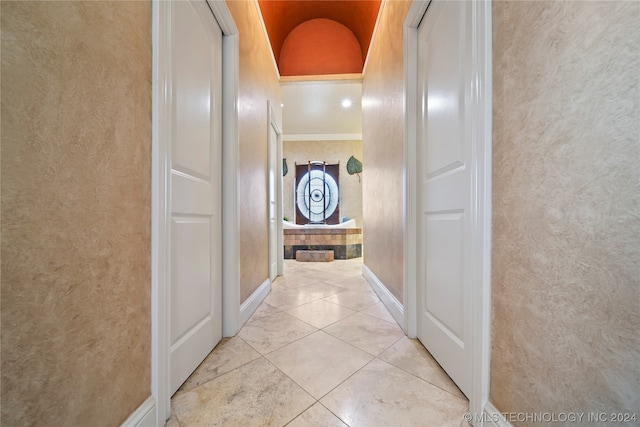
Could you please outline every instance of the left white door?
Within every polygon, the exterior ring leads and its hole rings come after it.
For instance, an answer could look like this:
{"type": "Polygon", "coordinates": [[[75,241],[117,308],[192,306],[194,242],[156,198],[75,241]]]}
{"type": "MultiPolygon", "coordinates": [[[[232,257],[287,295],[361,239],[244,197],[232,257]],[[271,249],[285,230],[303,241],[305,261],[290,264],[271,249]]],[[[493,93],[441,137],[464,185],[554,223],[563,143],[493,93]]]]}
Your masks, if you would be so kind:
{"type": "Polygon", "coordinates": [[[170,177],[169,187],[170,225],[168,240],[170,266],[169,283],[169,327],[170,331],[169,380],[170,393],[173,394],[222,338],[221,295],[221,162],[222,117],[221,112],[222,70],[222,32],[213,15],[204,1],[172,1],[171,45],[172,115],[169,159],[170,177]]]}

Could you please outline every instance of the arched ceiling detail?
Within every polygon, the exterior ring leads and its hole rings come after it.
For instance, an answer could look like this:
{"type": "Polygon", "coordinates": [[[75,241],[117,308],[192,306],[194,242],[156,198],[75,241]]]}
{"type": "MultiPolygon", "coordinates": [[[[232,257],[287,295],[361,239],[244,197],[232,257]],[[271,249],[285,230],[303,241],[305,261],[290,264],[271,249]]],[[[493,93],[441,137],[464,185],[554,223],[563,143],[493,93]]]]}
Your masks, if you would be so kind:
{"type": "Polygon", "coordinates": [[[351,31],[345,26],[335,21],[322,18],[318,18],[304,22],[293,29],[284,41],[278,63],[281,76],[298,76],[332,74],[342,74],[361,73],[363,68],[363,62],[360,44],[351,31]]]}
{"type": "Polygon", "coordinates": [[[282,46],[286,38],[293,29],[302,23],[317,18],[323,18],[335,21],[345,26],[354,34],[360,45],[363,62],[366,58],[369,46],[380,8],[381,0],[258,0],[259,5],[276,61],[279,63],[282,46]]]}

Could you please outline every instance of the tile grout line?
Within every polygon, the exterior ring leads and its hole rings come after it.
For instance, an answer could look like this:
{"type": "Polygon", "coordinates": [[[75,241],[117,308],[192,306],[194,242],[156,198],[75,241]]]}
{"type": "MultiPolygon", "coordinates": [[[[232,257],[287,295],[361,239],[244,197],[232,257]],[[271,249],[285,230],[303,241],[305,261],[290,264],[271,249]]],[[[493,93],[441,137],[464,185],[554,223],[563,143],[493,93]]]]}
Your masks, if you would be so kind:
{"type": "MultiPolygon", "coordinates": [[[[399,369],[412,376],[419,380],[423,381],[459,399],[467,400],[465,395],[464,399],[448,390],[447,390],[436,384],[435,384],[428,380],[424,379],[413,373],[400,366],[398,366],[390,361],[385,360],[380,357],[383,353],[387,351],[401,340],[407,336],[402,337],[389,347],[382,352],[379,356],[376,356],[378,359],[394,367],[399,369]]],[[[456,387],[458,386],[447,376],[456,387]]],[[[442,369],[439,364],[437,365],[442,369]]]]}

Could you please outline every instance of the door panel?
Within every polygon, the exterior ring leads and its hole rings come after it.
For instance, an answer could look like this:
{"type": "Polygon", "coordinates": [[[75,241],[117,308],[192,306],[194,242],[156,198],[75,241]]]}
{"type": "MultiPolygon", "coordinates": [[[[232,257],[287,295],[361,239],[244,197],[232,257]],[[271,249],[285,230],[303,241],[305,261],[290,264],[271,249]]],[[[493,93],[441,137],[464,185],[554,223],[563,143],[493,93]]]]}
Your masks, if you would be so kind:
{"type": "Polygon", "coordinates": [[[425,315],[431,317],[431,321],[438,322],[441,329],[448,334],[462,340],[464,335],[462,317],[462,303],[463,275],[460,266],[463,262],[464,232],[464,215],[462,211],[450,213],[435,213],[426,215],[425,234],[428,238],[426,242],[425,259],[423,263],[426,267],[426,281],[429,285],[424,293],[424,298],[425,315]]]}
{"type": "Polygon", "coordinates": [[[172,30],[172,87],[173,109],[170,165],[170,186],[171,226],[169,232],[170,286],[170,391],[172,395],[222,338],[221,304],[221,128],[222,36],[221,31],[207,5],[198,1],[172,2],[173,13],[172,30]]]}
{"type": "MultiPolygon", "coordinates": [[[[444,28],[445,22],[456,22],[456,12],[454,7],[447,7],[439,13],[438,21],[432,29],[423,28],[424,47],[420,49],[425,55],[423,59],[429,65],[427,78],[424,80],[427,104],[426,108],[427,120],[430,125],[425,127],[426,153],[426,170],[427,176],[435,176],[453,168],[464,166],[463,140],[464,130],[464,115],[460,108],[464,105],[464,92],[460,93],[464,80],[461,57],[459,51],[461,32],[444,28]],[[441,31],[447,31],[446,37],[441,31]]],[[[439,4],[434,4],[434,9],[439,7],[439,4]]]]}
{"type": "Polygon", "coordinates": [[[172,212],[175,214],[191,214],[210,215],[214,208],[213,203],[213,197],[211,197],[211,182],[197,177],[187,175],[174,169],[171,176],[172,182],[172,212]]]}
{"type": "Polygon", "coordinates": [[[191,218],[172,218],[172,247],[174,256],[172,258],[172,282],[179,285],[172,288],[171,300],[175,315],[171,319],[171,343],[177,342],[185,332],[190,331],[198,324],[210,316],[212,293],[211,285],[212,279],[212,273],[210,264],[211,256],[210,238],[211,232],[210,219],[195,217],[191,218]]]}
{"type": "Polygon", "coordinates": [[[419,199],[421,218],[418,225],[419,281],[417,288],[419,300],[418,337],[464,393],[469,396],[471,388],[471,318],[470,314],[471,290],[471,238],[472,178],[470,172],[471,147],[469,113],[471,63],[469,56],[469,34],[470,2],[446,1],[432,1],[418,30],[418,84],[420,104],[418,153],[419,199]]]}

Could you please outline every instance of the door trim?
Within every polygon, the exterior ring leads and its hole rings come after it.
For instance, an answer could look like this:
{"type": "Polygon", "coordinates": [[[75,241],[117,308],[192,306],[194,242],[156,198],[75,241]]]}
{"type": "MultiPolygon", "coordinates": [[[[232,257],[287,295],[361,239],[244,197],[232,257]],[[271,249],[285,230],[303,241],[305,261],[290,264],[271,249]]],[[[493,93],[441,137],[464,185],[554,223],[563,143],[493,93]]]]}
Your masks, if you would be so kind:
{"type": "MultiPolygon", "coordinates": [[[[155,403],[157,425],[162,427],[170,416],[169,374],[169,308],[170,298],[167,282],[167,258],[169,215],[168,197],[169,181],[167,164],[169,157],[169,139],[172,132],[171,42],[172,24],[171,2],[153,0],[152,5],[152,147],[151,210],[152,216],[151,235],[151,393],[155,403]]],[[[238,149],[237,102],[239,67],[238,31],[226,3],[221,0],[207,0],[208,5],[223,33],[223,133],[222,137],[223,153],[223,195],[222,241],[223,249],[223,336],[226,328],[232,330],[238,327],[240,301],[239,294],[239,227],[237,203],[237,169],[238,149]],[[229,162],[230,158],[237,161],[229,162]]]]}
{"type": "MultiPolygon", "coordinates": [[[[492,30],[491,0],[472,3],[472,119],[472,174],[474,182],[474,216],[472,220],[473,255],[472,262],[473,277],[477,278],[472,290],[472,384],[469,413],[481,415],[488,401],[489,387],[490,347],[491,245],[491,181],[492,129],[492,30]]],[[[403,286],[406,332],[409,337],[416,338],[418,304],[417,297],[417,259],[415,255],[417,244],[415,232],[418,220],[417,197],[419,189],[417,183],[417,161],[416,157],[418,100],[417,91],[417,69],[418,27],[430,3],[424,0],[414,0],[410,6],[404,23],[403,34],[405,107],[404,170],[403,190],[405,199],[403,221],[404,249],[405,253],[403,286]]]]}
{"type": "MultiPolygon", "coordinates": [[[[283,150],[283,143],[282,127],[279,122],[271,101],[267,99],[268,117],[268,132],[273,128],[276,134],[275,147],[269,147],[270,150],[275,148],[275,152],[276,163],[274,167],[276,183],[275,193],[276,211],[275,219],[276,223],[276,242],[277,250],[276,254],[277,270],[277,276],[283,275],[284,244],[283,241],[283,205],[282,207],[283,193],[282,164],[283,150]]],[[[268,159],[271,159],[270,154],[268,159]]],[[[267,136],[269,142],[269,136],[267,136]]]]}
{"type": "Polygon", "coordinates": [[[239,34],[229,10],[224,0],[207,0],[223,32],[223,57],[222,114],[223,119],[222,138],[222,248],[223,275],[222,292],[222,319],[223,337],[230,337],[235,335],[240,327],[240,222],[238,181],[239,167],[239,139],[238,116],[239,78],[239,34]]]}

